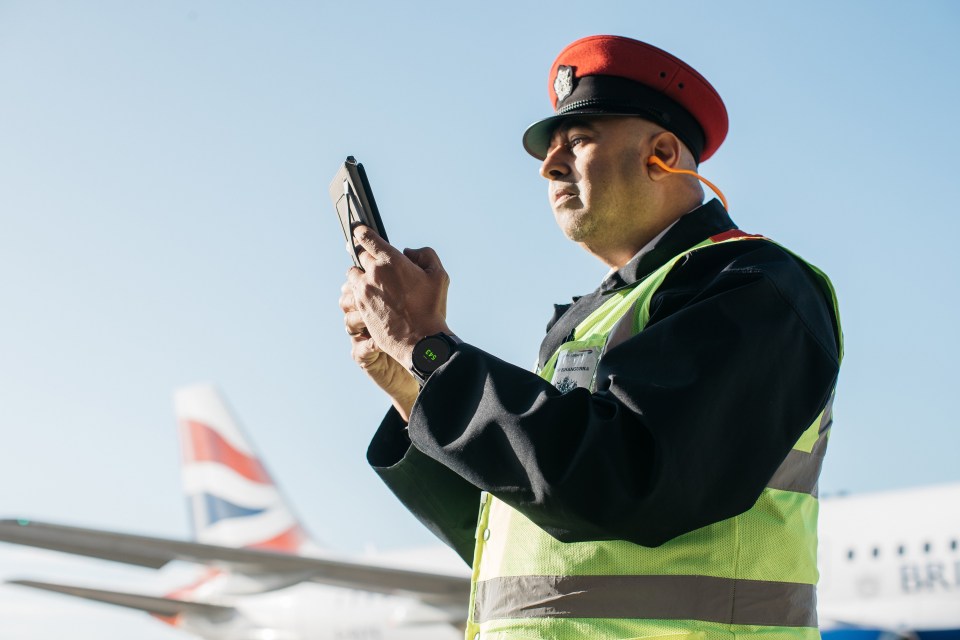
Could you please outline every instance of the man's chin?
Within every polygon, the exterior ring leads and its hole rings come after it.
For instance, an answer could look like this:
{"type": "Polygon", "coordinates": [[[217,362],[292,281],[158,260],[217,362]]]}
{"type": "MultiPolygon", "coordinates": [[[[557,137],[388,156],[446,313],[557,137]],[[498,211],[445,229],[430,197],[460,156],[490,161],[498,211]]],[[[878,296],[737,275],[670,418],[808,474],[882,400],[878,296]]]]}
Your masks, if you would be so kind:
{"type": "Polygon", "coordinates": [[[556,219],[561,230],[569,240],[580,243],[591,236],[592,226],[584,216],[574,215],[567,215],[565,216],[558,214],[556,219]]]}

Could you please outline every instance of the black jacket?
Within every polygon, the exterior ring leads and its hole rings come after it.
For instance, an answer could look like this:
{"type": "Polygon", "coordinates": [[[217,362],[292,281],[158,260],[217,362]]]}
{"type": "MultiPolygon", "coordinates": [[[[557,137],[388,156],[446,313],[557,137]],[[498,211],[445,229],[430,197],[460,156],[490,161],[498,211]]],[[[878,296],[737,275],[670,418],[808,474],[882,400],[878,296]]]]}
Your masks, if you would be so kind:
{"type": "MultiPolygon", "coordinates": [[[[654,547],[676,536],[744,512],[752,506],[797,439],[825,406],[834,388],[839,367],[838,329],[829,298],[805,265],[779,246],[762,239],[714,245],[678,262],[652,299],[650,320],[644,330],[605,353],[598,368],[595,394],[581,387],[564,394],[533,373],[465,344],[429,379],[414,406],[408,429],[395,411],[388,412],[368,450],[368,460],[388,486],[427,527],[471,563],[480,490],[490,491],[561,541],[621,539],[654,547]]],[[[714,234],[736,228],[719,202],[711,201],[680,219],[655,246],[606,279],[596,291],[557,308],[539,353],[541,366],[610,292],[644,278],[671,258],[714,234]]]]}

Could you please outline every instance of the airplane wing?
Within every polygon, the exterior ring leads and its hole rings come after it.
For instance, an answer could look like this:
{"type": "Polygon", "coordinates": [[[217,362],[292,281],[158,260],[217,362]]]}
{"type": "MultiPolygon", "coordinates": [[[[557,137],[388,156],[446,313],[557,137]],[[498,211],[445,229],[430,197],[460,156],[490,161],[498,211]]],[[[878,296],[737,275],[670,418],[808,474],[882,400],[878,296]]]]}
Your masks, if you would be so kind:
{"type": "Polygon", "coordinates": [[[0,520],[0,541],[157,569],[175,560],[214,566],[249,575],[292,576],[297,581],[307,581],[389,594],[414,595],[425,602],[438,605],[462,605],[469,597],[470,577],[418,571],[373,564],[331,556],[308,557],[262,550],[237,548],[22,520],[0,520]]]}
{"type": "Polygon", "coordinates": [[[171,598],[140,595],[120,592],[27,580],[12,580],[7,583],[70,595],[86,599],[139,610],[165,617],[173,617],[183,613],[200,614],[211,620],[226,619],[234,615],[235,611],[232,607],[180,600],[171,598]]]}

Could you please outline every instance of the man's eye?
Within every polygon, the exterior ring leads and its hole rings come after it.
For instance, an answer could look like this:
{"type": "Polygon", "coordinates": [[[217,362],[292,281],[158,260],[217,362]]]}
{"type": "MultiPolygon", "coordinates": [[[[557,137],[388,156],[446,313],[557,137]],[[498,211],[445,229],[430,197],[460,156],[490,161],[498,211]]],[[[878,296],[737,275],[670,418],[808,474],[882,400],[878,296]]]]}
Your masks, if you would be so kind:
{"type": "Polygon", "coordinates": [[[585,142],[585,138],[581,136],[575,136],[568,139],[567,146],[571,149],[579,145],[584,142],[585,142]]]}

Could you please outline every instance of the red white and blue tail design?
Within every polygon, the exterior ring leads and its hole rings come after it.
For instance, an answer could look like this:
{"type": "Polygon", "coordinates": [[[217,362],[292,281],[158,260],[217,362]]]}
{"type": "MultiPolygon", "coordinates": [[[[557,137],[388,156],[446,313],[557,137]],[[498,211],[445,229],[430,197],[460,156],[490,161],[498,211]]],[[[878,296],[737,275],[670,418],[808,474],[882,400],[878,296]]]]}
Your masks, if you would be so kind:
{"type": "Polygon", "coordinates": [[[196,541],[209,544],[270,550],[298,554],[313,546],[308,536],[289,507],[219,392],[212,385],[197,385],[178,390],[174,398],[182,445],[182,475],[196,541]]]}

